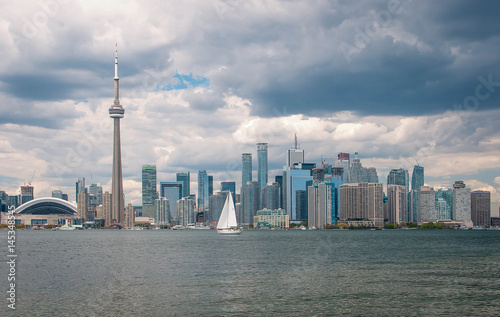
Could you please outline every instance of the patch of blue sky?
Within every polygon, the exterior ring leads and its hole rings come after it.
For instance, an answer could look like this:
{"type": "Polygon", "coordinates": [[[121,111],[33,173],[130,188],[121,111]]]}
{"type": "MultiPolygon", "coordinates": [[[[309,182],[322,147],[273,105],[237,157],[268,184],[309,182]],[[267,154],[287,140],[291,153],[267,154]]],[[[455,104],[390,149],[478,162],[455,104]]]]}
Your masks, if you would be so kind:
{"type": "Polygon", "coordinates": [[[209,87],[209,79],[205,77],[199,76],[195,76],[190,72],[188,75],[176,73],[173,77],[177,80],[177,83],[167,85],[162,87],[161,90],[166,91],[175,90],[179,90],[196,87],[200,86],[209,87]]]}

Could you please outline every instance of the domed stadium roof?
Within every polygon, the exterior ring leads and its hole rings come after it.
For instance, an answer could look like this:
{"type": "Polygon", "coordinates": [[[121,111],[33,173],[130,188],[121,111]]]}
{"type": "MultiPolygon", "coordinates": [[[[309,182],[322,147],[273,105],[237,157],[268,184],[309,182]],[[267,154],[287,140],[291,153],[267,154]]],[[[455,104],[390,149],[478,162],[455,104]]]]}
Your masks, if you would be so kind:
{"type": "Polygon", "coordinates": [[[46,215],[50,214],[67,215],[74,215],[77,211],[77,206],[64,200],[58,198],[50,197],[46,197],[42,198],[39,198],[29,201],[18,207],[14,213],[21,214],[46,215]]]}

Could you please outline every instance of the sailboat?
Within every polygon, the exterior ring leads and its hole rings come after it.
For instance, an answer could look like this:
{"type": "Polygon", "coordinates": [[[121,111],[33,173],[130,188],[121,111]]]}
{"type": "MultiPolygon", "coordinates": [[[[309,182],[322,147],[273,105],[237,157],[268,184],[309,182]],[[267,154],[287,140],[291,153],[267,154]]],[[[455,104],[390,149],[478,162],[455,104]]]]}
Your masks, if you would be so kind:
{"type": "Polygon", "coordinates": [[[231,192],[228,193],[228,194],[222,211],[217,225],[217,231],[219,234],[232,235],[239,234],[243,231],[241,228],[237,228],[237,223],[235,210],[231,192]]]}

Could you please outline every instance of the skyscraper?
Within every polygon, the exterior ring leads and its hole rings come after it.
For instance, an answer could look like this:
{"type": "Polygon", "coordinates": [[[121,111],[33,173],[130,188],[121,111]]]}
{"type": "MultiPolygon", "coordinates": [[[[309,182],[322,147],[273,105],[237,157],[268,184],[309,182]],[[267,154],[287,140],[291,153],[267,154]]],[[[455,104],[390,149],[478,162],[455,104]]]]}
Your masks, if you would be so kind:
{"type": "Polygon", "coordinates": [[[95,206],[101,205],[102,203],[102,188],[101,184],[91,184],[89,187],[89,204],[95,206]]]}
{"type": "Polygon", "coordinates": [[[76,196],[75,200],[78,204],[78,195],[81,191],[85,191],[86,190],[85,185],[85,178],[80,176],[75,184],[75,196],[76,196]]]}
{"type": "Polygon", "coordinates": [[[249,153],[243,153],[242,156],[242,185],[246,184],[248,181],[252,181],[252,155],[249,153]]]}
{"type": "Polygon", "coordinates": [[[230,191],[221,191],[219,192],[213,194],[215,195],[211,195],[209,199],[209,209],[208,207],[209,212],[205,213],[205,217],[204,221],[209,223],[213,222],[217,222],[219,219],[225,203],[225,201],[229,192],[230,191]]]}
{"type": "Polygon", "coordinates": [[[125,227],[130,228],[134,226],[135,224],[135,209],[132,205],[130,202],[126,208],[126,214],[125,227]]]}
{"type": "Polygon", "coordinates": [[[177,201],[177,215],[175,219],[178,224],[183,226],[187,226],[188,224],[193,223],[195,222],[194,215],[194,200],[187,198],[189,197],[185,197],[177,201]]]}
{"type": "Polygon", "coordinates": [[[123,186],[122,173],[121,152],[120,129],[120,119],[124,117],[125,110],[123,108],[120,104],[119,97],[119,88],[118,67],[117,48],[115,48],[115,66],[114,89],[115,94],[114,103],[109,109],[109,116],[113,119],[114,123],[113,157],[112,184],[112,221],[116,223],[120,223],[124,222],[124,205],[123,186]]]}
{"type": "Polygon", "coordinates": [[[466,188],[466,186],[463,181],[455,181],[453,188],[453,220],[457,221],[466,222],[471,222],[471,193],[470,188],[466,188]]]}
{"type": "Polygon", "coordinates": [[[356,158],[352,160],[352,162],[349,173],[349,183],[358,183],[365,182],[364,172],[363,167],[360,161],[360,159],[356,158]]]}
{"type": "Polygon", "coordinates": [[[451,221],[453,218],[453,193],[451,189],[447,188],[441,188],[436,191],[436,207],[438,211],[438,220],[446,220],[451,221]],[[437,205],[439,201],[439,206],[437,205]]]}
{"type": "Polygon", "coordinates": [[[78,217],[82,219],[82,223],[89,219],[88,216],[88,207],[89,209],[88,202],[88,195],[86,192],[82,191],[78,194],[78,196],[77,213],[78,217]]]}
{"type": "Polygon", "coordinates": [[[398,185],[405,186],[406,188],[406,192],[409,192],[409,175],[408,170],[401,168],[397,169],[392,169],[389,173],[387,177],[387,185],[398,185]]]}
{"type": "Polygon", "coordinates": [[[176,174],[176,181],[178,182],[182,182],[183,184],[183,190],[182,197],[188,197],[190,194],[190,172],[181,172],[176,174]]]}
{"type": "Polygon", "coordinates": [[[257,143],[258,165],[258,179],[259,189],[262,190],[266,185],[268,181],[268,144],[266,143],[257,143]]]}
{"type": "Polygon", "coordinates": [[[431,222],[437,221],[437,217],[436,202],[435,193],[434,189],[428,186],[422,186],[418,192],[418,222],[422,223],[423,222],[431,222]]]}
{"type": "Polygon", "coordinates": [[[23,204],[34,199],[34,187],[30,185],[32,184],[30,183],[27,184],[29,185],[25,185],[21,186],[21,204],[23,204]]]}
{"type": "Polygon", "coordinates": [[[241,222],[244,224],[248,224],[252,222],[256,212],[260,209],[260,197],[261,192],[259,188],[259,183],[254,181],[250,181],[242,186],[241,195],[241,199],[242,217],[241,222]]]}
{"type": "Polygon", "coordinates": [[[143,165],[142,168],[142,216],[153,218],[155,214],[155,201],[157,197],[157,174],[156,165],[143,165]]]}
{"type": "Polygon", "coordinates": [[[213,193],[213,176],[207,174],[206,170],[200,170],[198,174],[198,211],[203,212],[208,208],[209,202],[209,198],[213,193]]]}
{"type": "Polygon", "coordinates": [[[364,182],[373,183],[377,183],[379,182],[378,177],[378,175],[375,167],[369,167],[367,168],[363,167],[363,170],[364,182]]]}
{"type": "Polygon", "coordinates": [[[183,182],[160,182],[160,193],[161,197],[165,197],[168,200],[170,205],[169,210],[171,211],[176,210],[177,206],[177,201],[181,199],[182,198],[183,186],[183,182]]]}
{"type": "Polygon", "coordinates": [[[419,190],[421,186],[424,186],[424,167],[417,165],[415,165],[413,171],[412,175],[411,188],[413,190],[419,190]]]}
{"type": "Polygon", "coordinates": [[[235,188],[236,185],[234,181],[225,181],[221,182],[221,191],[229,191],[232,193],[233,197],[236,197],[235,188]]]}
{"type": "Polygon", "coordinates": [[[60,190],[53,190],[52,193],[52,197],[56,198],[63,199],[62,195],[63,195],[62,191],[60,190]]]}
{"type": "Polygon", "coordinates": [[[339,186],[339,217],[341,221],[346,221],[358,225],[367,224],[377,226],[381,226],[384,224],[383,209],[383,185],[380,183],[348,183],[339,186]]]}
{"type": "Polygon", "coordinates": [[[104,215],[105,223],[106,226],[110,226],[112,224],[112,220],[111,195],[108,191],[105,191],[103,195],[103,211],[104,215]]]}
{"type": "Polygon", "coordinates": [[[406,187],[401,185],[387,185],[388,209],[387,216],[389,223],[393,223],[398,224],[404,222],[408,222],[407,215],[407,198],[406,187]]]}
{"type": "Polygon", "coordinates": [[[154,222],[156,227],[164,227],[169,225],[170,223],[170,219],[175,218],[176,216],[176,209],[174,210],[174,214],[172,215],[171,213],[169,200],[164,197],[160,197],[157,199],[155,199],[154,206],[155,211],[154,216],[154,222]]]}
{"type": "Polygon", "coordinates": [[[287,150],[287,165],[285,166],[292,167],[296,164],[304,163],[304,150],[299,149],[298,146],[297,140],[297,136],[295,134],[295,145],[293,149],[291,149],[287,150]]]}
{"type": "Polygon", "coordinates": [[[471,194],[471,216],[474,226],[482,226],[480,227],[490,226],[491,220],[490,221],[491,215],[490,191],[472,191],[471,194]]]}
{"type": "Polygon", "coordinates": [[[263,189],[261,199],[262,197],[261,209],[267,209],[274,210],[279,208],[281,199],[280,196],[280,187],[278,183],[275,182],[271,184],[267,184],[263,189]]]}
{"type": "Polygon", "coordinates": [[[332,218],[332,210],[334,210],[334,205],[335,200],[334,196],[336,191],[334,186],[330,183],[328,184],[324,183],[320,183],[308,187],[308,221],[309,227],[324,228],[328,224],[332,224],[332,220],[334,220],[335,216],[334,214],[332,218]]]}

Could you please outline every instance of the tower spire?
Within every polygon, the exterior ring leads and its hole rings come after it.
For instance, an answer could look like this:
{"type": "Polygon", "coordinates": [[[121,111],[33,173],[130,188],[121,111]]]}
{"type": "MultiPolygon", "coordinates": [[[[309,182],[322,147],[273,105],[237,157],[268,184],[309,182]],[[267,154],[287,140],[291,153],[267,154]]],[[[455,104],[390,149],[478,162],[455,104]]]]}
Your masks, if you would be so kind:
{"type": "Polygon", "coordinates": [[[117,43],[115,43],[115,75],[114,79],[116,80],[120,79],[118,77],[118,65],[117,48],[117,43]]]}
{"type": "Polygon", "coordinates": [[[294,149],[298,149],[297,138],[296,132],[295,134],[295,145],[294,149]]]}
{"type": "Polygon", "coordinates": [[[120,106],[119,95],[119,86],[118,67],[117,46],[117,43],[115,43],[115,73],[114,82],[115,94],[114,105],[116,106],[120,106]]]}

